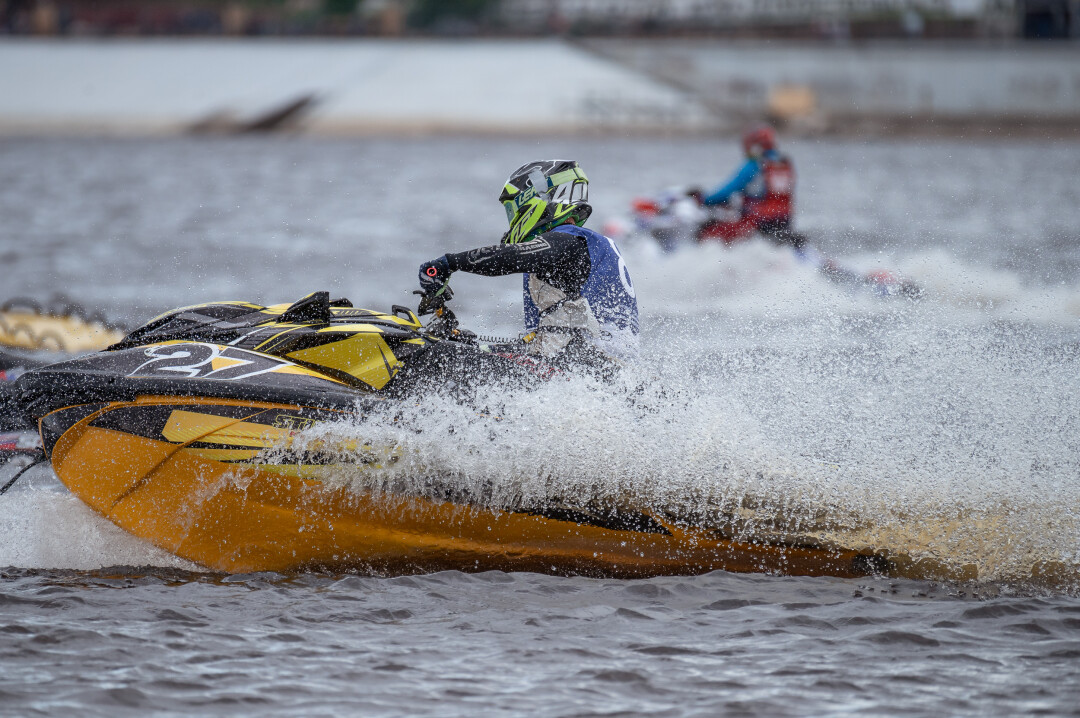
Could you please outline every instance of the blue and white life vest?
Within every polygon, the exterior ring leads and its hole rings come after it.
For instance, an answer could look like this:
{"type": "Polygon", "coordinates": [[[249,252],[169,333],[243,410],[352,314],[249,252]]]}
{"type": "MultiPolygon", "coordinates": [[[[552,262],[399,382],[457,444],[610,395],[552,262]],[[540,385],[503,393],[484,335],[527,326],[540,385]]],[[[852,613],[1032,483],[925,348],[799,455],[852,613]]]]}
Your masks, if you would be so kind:
{"type": "Polygon", "coordinates": [[[627,359],[637,353],[639,322],[636,295],[632,280],[617,246],[613,240],[592,230],[572,225],[563,225],[552,231],[575,235],[586,241],[592,268],[579,297],[569,297],[562,291],[526,273],[523,280],[524,317],[527,331],[536,333],[533,350],[543,355],[560,351],[570,340],[570,330],[582,330],[602,351],[627,359]]]}

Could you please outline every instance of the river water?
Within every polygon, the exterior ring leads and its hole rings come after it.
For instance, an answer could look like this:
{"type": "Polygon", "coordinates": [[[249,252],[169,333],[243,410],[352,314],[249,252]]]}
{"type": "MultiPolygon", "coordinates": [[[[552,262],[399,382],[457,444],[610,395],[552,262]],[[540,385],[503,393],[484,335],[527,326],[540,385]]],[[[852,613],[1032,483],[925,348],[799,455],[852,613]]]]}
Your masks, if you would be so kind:
{"type": "MultiPolygon", "coordinates": [[[[646,241],[622,245],[642,309],[644,358],[631,377],[651,411],[630,413],[616,391],[574,382],[507,400],[512,422],[472,429],[453,403],[427,406],[429,428],[408,447],[464,490],[606,498],[627,494],[661,507],[751,506],[767,521],[891,556],[896,575],[852,580],[725,574],[626,581],[524,574],[446,572],[422,576],[208,574],[127,535],[77,502],[45,468],[33,469],[0,502],[0,714],[9,715],[803,715],[1076,715],[1080,701],[1080,191],[1080,144],[1065,142],[868,141],[831,139],[788,143],[799,172],[799,226],[823,252],[855,270],[889,269],[923,286],[922,299],[883,298],[834,284],[785,250],[755,240],[729,249],[702,245],[663,255],[646,241]]],[[[632,197],[671,185],[717,183],[739,160],[734,143],[725,140],[600,138],[337,140],[287,137],[148,140],[6,140],[0,143],[0,243],[5,295],[46,299],[58,291],[132,325],[170,307],[222,298],[284,303],[321,288],[377,310],[411,302],[417,264],[442,253],[497,242],[505,220],[495,198],[509,169],[535,157],[576,157],[590,175],[596,228],[624,211],[632,197]]],[[[483,333],[513,335],[520,320],[520,280],[454,276],[455,304],[464,324],[483,333]]]]}

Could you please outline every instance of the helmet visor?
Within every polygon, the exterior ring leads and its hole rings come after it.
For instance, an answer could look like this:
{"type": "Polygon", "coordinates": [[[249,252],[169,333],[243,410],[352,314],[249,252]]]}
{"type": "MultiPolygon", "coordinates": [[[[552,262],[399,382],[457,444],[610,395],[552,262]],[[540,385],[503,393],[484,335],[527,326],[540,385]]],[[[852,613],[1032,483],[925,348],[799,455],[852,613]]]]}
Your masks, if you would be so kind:
{"type": "Polygon", "coordinates": [[[588,201],[588,186],[587,181],[577,180],[569,183],[565,183],[555,188],[552,194],[551,201],[566,204],[575,204],[588,201]]]}

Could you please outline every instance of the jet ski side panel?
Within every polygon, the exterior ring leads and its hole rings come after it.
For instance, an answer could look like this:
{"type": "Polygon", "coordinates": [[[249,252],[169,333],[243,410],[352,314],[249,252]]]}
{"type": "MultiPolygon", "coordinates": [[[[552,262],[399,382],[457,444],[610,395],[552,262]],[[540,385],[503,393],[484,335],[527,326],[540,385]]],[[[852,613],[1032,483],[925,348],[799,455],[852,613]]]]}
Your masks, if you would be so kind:
{"type": "MultiPolygon", "coordinates": [[[[245,490],[251,471],[249,463],[269,447],[286,448],[294,433],[319,421],[347,419],[346,412],[314,408],[217,399],[143,396],[134,401],[66,407],[41,418],[42,436],[57,436],[48,448],[57,477],[80,499],[124,529],[160,547],[214,568],[230,565],[216,554],[246,544],[241,537],[258,526],[272,547],[278,543],[274,537],[283,531],[303,532],[294,509],[267,508],[257,498],[248,502],[245,490]]],[[[288,481],[294,467],[268,459],[264,460],[271,495],[288,481]]],[[[287,451],[278,451],[279,460],[288,461],[293,458],[287,451]]]]}
{"type": "Polygon", "coordinates": [[[290,444],[297,431],[315,422],[346,419],[345,413],[315,408],[199,398],[141,397],[134,401],[66,408],[43,418],[42,427],[60,435],[52,445],[51,456],[57,475],[80,499],[130,533],[210,569],[230,572],[358,569],[389,573],[443,570],[519,570],[621,577],[697,573],[722,570],[849,576],[867,573],[869,563],[853,552],[730,541],[710,531],[678,526],[648,517],[638,525],[597,524],[579,516],[491,510],[427,497],[376,493],[352,487],[340,478],[393,462],[394,455],[368,446],[336,447],[333,457],[354,457],[349,465],[333,464],[309,450],[290,453],[290,444]]]}

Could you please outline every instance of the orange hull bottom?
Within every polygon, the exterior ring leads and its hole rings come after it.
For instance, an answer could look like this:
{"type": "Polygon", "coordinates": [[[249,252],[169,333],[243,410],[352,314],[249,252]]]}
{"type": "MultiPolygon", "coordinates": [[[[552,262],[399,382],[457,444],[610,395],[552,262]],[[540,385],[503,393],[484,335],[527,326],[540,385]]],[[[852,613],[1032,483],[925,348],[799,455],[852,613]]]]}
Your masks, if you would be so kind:
{"type": "MultiPolygon", "coordinates": [[[[867,574],[877,565],[873,558],[850,551],[731,541],[710,530],[680,526],[656,519],[665,531],[622,530],[525,513],[503,512],[416,497],[362,494],[254,463],[228,463],[207,458],[207,452],[182,443],[157,440],[91,424],[100,411],[71,426],[52,447],[51,460],[60,480],[81,500],[130,533],[176,555],[216,571],[239,572],[360,569],[389,575],[452,569],[469,571],[496,570],[621,577],[704,573],[714,570],[850,577],[867,574]]],[[[159,404],[199,406],[200,399],[140,398],[135,402],[109,405],[109,409],[159,404]]],[[[253,412],[291,408],[249,404],[253,412]]]]}

